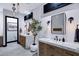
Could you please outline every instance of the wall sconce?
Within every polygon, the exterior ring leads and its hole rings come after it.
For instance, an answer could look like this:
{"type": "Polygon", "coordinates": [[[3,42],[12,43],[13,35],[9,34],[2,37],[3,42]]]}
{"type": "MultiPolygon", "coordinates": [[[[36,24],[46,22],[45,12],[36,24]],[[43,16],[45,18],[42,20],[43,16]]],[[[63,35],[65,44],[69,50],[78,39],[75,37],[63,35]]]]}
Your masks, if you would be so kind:
{"type": "Polygon", "coordinates": [[[20,33],[22,33],[22,29],[20,27],[20,33]]]}
{"type": "Polygon", "coordinates": [[[69,20],[67,21],[70,21],[71,24],[74,19],[75,18],[71,17],[67,19],[69,20]]]}
{"type": "Polygon", "coordinates": [[[49,25],[50,21],[47,21],[47,25],[49,25]]]}

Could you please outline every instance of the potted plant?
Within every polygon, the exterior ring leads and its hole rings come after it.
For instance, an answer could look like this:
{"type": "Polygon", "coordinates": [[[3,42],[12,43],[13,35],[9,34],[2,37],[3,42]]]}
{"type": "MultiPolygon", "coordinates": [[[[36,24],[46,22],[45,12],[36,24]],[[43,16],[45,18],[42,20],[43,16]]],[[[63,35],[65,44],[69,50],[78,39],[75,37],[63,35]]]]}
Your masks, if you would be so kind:
{"type": "Polygon", "coordinates": [[[32,33],[34,38],[32,46],[34,46],[30,48],[34,48],[31,50],[35,51],[35,47],[34,49],[35,45],[37,45],[35,41],[36,41],[36,36],[37,36],[39,31],[41,31],[42,27],[40,24],[42,23],[37,20],[33,19],[32,18],[32,23],[30,25],[30,30],[32,33]]]}

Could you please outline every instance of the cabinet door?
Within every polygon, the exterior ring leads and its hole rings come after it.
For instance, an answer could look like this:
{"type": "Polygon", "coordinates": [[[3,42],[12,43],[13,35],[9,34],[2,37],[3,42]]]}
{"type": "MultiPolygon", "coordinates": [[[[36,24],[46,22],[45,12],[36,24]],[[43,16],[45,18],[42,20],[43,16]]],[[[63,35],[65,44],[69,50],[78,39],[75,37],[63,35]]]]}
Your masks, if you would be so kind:
{"type": "Polygon", "coordinates": [[[48,46],[48,45],[40,42],[39,45],[39,55],[42,56],[47,56],[48,46]]]}
{"type": "Polygon", "coordinates": [[[26,41],[26,37],[20,35],[20,37],[19,42],[21,46],[25,47],[26,41]]]}
{"type": "Polygon", "coordinates": [[[3,44],[3,38],[4,37],[0,36],[0,48],[3,44]]]}
{"type": "Polygon", "coordinates": [[[49,45],[49,50],[48,48],[49,52],[49,55],[52,56],[79,56],[79,54],[68,50],[64,49],[54,46],[49,45]]]}
{"type": "Polygon", "coordinates": [[[63,56],[64,54],[64,50],[54,46],[49,45],[49,50],[48,48],[49,52],[49,55],[52,56],[63,56]]]}

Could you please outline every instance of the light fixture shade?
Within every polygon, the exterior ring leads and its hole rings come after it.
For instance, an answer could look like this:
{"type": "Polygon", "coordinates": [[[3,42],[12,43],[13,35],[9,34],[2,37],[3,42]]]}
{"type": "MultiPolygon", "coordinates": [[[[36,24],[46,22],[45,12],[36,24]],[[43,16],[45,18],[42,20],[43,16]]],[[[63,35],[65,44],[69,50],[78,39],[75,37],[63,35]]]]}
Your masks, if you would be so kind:
{"type": "Polygon", "coordinates": [[[67,19],[69,20],[67,21],[70,21],[71,24],[74,19],[75,18],[71,17],[67,19]]]}
{"type": "Polygon", "coordinates": [[[16,13],[19,13],[19,5],[21,4],[17,3],[18,4],[13,3],[12,6],[13,4],[12,9],[14,17],[16,13]]]}
{"type": "Polygon", "coordinates": [[[13,12],[15,12],[16,8],[14,3],[12,8],[13,12]]]}

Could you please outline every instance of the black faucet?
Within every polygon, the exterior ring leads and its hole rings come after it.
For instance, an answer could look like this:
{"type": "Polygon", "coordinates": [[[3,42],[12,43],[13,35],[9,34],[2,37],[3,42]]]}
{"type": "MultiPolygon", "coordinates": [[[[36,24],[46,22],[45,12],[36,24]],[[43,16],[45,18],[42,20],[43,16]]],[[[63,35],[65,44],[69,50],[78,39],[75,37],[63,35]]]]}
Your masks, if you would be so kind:
{"type": "Polygon", "coordinates": [[[58,41],[58,36],[56,36],[56,40],[58,41]]]}

